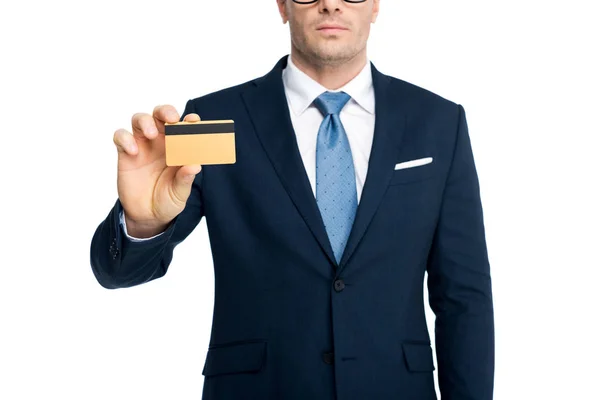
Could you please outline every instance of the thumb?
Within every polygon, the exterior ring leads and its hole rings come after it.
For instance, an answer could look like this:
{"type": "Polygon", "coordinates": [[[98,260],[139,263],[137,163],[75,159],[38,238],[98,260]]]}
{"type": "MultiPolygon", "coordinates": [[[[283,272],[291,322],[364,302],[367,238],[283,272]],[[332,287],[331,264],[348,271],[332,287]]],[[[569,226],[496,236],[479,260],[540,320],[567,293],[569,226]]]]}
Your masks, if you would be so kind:
{"type": "Polygon", "coordinates": [[[173,184],[173,189],[175,197],[185,202],[189,196],[191,191],[192,184],[196,176],[201,170],[201,165],[189,165],[180,167],[178,171],[176,172],[175,177],[173,184]]]}

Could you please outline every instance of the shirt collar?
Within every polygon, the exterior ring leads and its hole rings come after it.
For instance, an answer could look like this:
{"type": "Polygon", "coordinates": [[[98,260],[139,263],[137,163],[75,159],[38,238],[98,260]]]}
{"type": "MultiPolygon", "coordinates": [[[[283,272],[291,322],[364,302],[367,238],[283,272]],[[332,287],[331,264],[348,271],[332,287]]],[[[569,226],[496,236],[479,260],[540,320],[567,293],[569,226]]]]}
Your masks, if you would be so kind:
{"type": "MultiPolygon", "coordinates": [[[[297,115],[302,114],[312,103],[319,95],[328,90],[303,72],[292,62],[291,56],[288,55],[287,67],[283,71],[282,77],[284,85],[288,94],[288,98],[293,112],[297,115]]],[[[375,101],[370,62],[367,61],[365,66],[358,75],[345,85],[334,92],[343,91],[350,95],[353,100],[370,114],[374,114],[375,110],[375,101]]]]}

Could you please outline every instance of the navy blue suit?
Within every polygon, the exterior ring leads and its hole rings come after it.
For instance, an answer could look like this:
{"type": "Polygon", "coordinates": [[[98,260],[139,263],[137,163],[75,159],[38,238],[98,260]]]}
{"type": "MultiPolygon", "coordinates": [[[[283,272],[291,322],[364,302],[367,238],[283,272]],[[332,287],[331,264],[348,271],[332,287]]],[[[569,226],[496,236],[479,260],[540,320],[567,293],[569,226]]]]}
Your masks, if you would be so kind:
{"type": "Polygon", "coordinates": [[[215,299],[211,337],[204,369],[203,400],[275,399],[369,399],[435,400],[432,346],[426,324],[423,288],[426,270],[430,305],[435,314],[435,347],[442,400],[492,400],[494,366],[494,326],[492,292],[479,185],[463,107],[416,86],[382,74],[371,64],[376,103],[376,123],[367,176],[351,234],[339,265],[335,259],[295,140],[281,76],[287,61],[285,57],[264,77],[189,101],[183,114],[196,113],[204,120],[234,119],[237,163],[229,165],[205,165],[197,176],[187,206],[162,236],[143,243],[127,240],[117,218],[122,209],[119,200],[97,229],[91,243],[91,265],[98,282],[106,288],[121,288],[141,284],[165,275],[176,246],[186,238],[205,216],[214,263],[215,299]],[[396,163],[432,156],[433,163],[417,167],[395,170],[396,163]]]}

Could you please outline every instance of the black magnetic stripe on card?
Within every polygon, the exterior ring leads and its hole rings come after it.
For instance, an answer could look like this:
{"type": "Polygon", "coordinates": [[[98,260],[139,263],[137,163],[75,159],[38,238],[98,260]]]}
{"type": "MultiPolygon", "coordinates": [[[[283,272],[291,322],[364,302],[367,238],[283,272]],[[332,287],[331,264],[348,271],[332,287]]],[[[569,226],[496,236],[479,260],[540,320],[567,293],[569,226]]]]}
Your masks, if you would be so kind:
{"type": "Polygon", "coordinates": [[[203,134],[226,133],[234,133],[234,123],[208,123],[206,124],[187,124],[169,125],[165,125],[165,135],[190,134],[203,134]]]}

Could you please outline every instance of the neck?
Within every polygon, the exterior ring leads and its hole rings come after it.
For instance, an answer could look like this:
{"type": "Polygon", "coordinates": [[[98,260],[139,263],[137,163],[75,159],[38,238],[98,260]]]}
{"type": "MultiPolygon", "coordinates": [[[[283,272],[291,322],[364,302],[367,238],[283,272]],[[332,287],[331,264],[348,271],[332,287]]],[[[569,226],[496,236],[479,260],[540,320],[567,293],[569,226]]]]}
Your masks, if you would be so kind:
{"type": "Polygon", "coordinates": [[[366,49],[360,52],[351,59],[338,63],[317,63],[301,54],[292,46],[291,57],[294,64],[303,72],[329,90],[336,90],[348,83],[360,73],[365,66],[367,61],[366,53],[366,49]]]}

